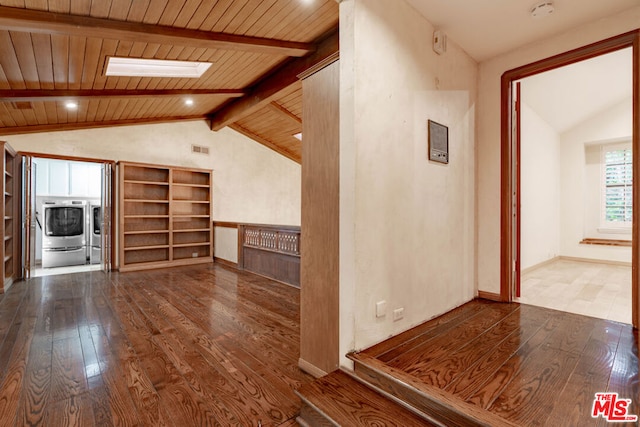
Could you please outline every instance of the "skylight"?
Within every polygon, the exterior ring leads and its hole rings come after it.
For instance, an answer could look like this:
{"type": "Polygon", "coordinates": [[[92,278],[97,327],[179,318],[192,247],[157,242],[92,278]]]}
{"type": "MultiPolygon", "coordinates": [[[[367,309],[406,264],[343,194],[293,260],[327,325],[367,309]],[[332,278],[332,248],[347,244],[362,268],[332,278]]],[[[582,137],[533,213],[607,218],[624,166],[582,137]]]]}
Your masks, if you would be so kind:
{"type": "Polygon", "coordinates": [[[199,78],[213,64],[206,62],[198,62],[163,60],[149,59],[114,57],[109,57],[105,75],[110,76],[147,77],[166,77],[189,78],[199,78]]]}

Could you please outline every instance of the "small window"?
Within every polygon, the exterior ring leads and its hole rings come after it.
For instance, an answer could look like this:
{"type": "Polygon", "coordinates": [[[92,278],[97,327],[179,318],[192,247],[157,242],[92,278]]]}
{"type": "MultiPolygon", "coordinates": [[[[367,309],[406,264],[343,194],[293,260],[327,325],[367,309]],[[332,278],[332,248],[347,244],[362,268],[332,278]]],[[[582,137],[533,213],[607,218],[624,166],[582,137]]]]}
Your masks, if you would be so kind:
{"type": "Polygon", "coordinates": [[[631,143],[626,143],[622,144],[610,144],[602,147],[603,183],[603,216],[603,226],[607,227],[622,228],[630,228],[632,225],[632,201],[633,169],[632,148],[631,143]]]}

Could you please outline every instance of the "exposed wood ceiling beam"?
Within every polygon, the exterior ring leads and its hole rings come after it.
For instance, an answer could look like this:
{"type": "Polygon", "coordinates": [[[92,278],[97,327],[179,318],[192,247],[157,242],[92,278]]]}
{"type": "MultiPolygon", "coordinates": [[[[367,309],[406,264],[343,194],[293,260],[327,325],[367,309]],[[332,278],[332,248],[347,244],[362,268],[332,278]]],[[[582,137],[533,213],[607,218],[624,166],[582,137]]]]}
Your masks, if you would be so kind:
{"type": "Polygon", "coordinates": [[[162,123],[192,120],[207,120],[201,115],[183,116],[161,117],[145,119],[132,119],[108,121],[83,122],[28,126],[10,127],[0,127],[0,135],[10,135],[51,132],[84,129],[88,129],[117,126],[162,123]]]}
{"type": "Polygon", "coordinates": [[[239,50],[251,52],[286,56],[301,57],[316,49],[313,44],[204,31],[105,19],[86,16],[72,15],[0,6],[0,29],[25,32],[70,35],[88,37],[94,37],[135,42],[142,42],[228,50],[239,50]]]}
{"type": "Polygon", "coordinates": [[[272,101],[269,105],[270,108],[275,111],[299,125],[302,124],[302,119],[275,101],[272,101]]]}
{"type": "Polygon", "coordinates": [[[216,90],[206,89],[166,90],[119,90],[114,90],[0,90],[0,101],[6,102],[39,101],[55,101],[69,99],[84,98],[147,97],[170,96],[195,96],[200,95],[215,96],[219,96],[227,98],[234,98],[243,96],[247,93],[242,90],[220,89],[216,90]]]}
{"type": "Polygon", "coordinates": [[[273,101],[278,98],[279,94],[290,86],[298,81],[298,75],[333,56],[339,51],[339,38],[337,29],[317,44],[317,50],[305,57],[292,59],[286,61],[251,87],[246,95],[224,106],[210,115],[213,130],[217,131],[241,119],[266,106],[273,101]]]}
{"type": "Polygon", "coordinates": [[[254,140],[259,143],[269,148],[282,155],[299,164],[301,164],[301,158],[290,152],[278,146],[272,142],[260,136],[253,133],[249,130],[237,124],[232,124],[228,126],[234,130],[249,138],[254,140]]]}

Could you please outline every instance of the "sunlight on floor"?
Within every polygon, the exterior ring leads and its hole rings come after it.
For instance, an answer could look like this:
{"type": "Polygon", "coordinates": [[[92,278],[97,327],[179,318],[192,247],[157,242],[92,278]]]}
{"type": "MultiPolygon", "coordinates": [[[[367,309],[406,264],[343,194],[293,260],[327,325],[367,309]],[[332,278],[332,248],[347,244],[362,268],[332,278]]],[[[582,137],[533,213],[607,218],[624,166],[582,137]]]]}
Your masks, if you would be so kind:
{"type": "Polygon", "coordinates": [[[521,285],[521,291],[522,295],[518,302],[584,315],[631,324],[631,266],[625,266],[565,260],[558,260],[522,274],[521,285]]]}
{"type": "Polygon", "coordinates": [[[38,277],[55,275],[75,273],[81,272],[92,271],[101,271],[101,264],[93,264],[91,265],[82,265],[63,267],[47,268],[43,268],[39,267],[35,269],[34,277],[38,277]]]}

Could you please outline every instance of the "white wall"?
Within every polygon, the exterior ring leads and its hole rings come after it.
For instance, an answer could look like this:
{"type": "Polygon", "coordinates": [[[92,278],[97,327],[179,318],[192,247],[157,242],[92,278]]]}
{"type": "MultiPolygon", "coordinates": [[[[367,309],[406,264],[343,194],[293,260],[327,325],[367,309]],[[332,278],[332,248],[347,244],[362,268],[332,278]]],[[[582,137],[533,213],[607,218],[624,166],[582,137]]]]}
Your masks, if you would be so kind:
{"type": "Polygon", "coordinates": [[[593,150],[588,150],[589,145],[630,140],[632,133],[632,99],[629,99],[584,121],[561,135],[561,143],[560,156],[562,160],[562,173],[561,186],[562,198],[561,235],[560,252],[564,256],[625,262],[631,262],[631,247],[623,247],[584,245],[578,243],[586,237],[622,239],[630,239],[630,235],[616,235],[599,233],[596,229],[599,225],[600,183],[600,155],[598,147],[593,150]]]}
{"type": "Polygon", "coordinates": [[[474,129],[477,64],[450,40],[447,54],[438,57],[431,48],[432,25],[404,1],[372,0],[348,0],[341,2],[341,119],[340,296],[341,355],[376,343],[466,302],[474,298],[474,129]],[[449,127],[450,164],[444,166],[427,160],[427,122],[429,118],[449,127]],[[375,317],[375,303],[382,300],[387,301],[388,314],[380,319],[375,317]],[[392,321],[392,310],[404,307],[404,319],[392,321]]]}
{"type": "MultiPolygon", "coordinates": [[[[300,225],[300,199],[301,171],[300,165],[251,140],[228,128],[215,132],[210,131],[205,121],[186,121],[175,123],[141,125],[20,135],[5,137],[11,146],[18,151],[63,155],[110,160],[118,160],[213,169],[213,218],[217,221],[300,225]],[[191,144],[210,147],[210,156],[191,153],[191,144]]],[[[220,248],[225,254],[237,248],[220,248]]],[[[230,239],[222,239],[229,245],[233,244],[230,239]]]]}
{"type": "Polygon", "coordinates": [[[521,269],[523,270],[553,258],[560,253],[560,138],[555,130],[523,101],[521,113],[521,269]]]}
{"type": "Polygon", "coordinates": [[[483,62],[479,67],[477,147],[477,159],[478,241],[477,245],[478,289],[499,294],[500,286],[500,78],[504,72],[527,64],[638,28],[640,20],[640,6],[622,13],[584,25],[545,40],[521,47],[511,52],[483,62]]]}

